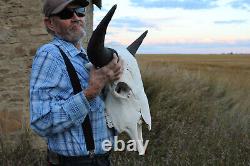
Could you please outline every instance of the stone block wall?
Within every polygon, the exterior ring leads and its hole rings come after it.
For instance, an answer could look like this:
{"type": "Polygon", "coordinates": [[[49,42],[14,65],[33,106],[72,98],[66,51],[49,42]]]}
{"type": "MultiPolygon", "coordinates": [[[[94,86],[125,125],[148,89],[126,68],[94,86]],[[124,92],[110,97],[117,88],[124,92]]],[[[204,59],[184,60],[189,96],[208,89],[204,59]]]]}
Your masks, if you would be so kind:
{"type": "MultiPolygon", "coordinates": [[[[44,27],[43,23],[42,6],[42,0],[0,0],[0,135],[2,133],[20,131],[23,129],[28,127],[29,121],[29,77],[31,69],[32,60],[37,48],[51,39],[44,27]]],[[[85,47],[91,34],[93,25],[93,7],[91,3],[87,9],[87,14],[86,19],[88,27],[87,28],[87,36],[84,41],[85,47]]]]}

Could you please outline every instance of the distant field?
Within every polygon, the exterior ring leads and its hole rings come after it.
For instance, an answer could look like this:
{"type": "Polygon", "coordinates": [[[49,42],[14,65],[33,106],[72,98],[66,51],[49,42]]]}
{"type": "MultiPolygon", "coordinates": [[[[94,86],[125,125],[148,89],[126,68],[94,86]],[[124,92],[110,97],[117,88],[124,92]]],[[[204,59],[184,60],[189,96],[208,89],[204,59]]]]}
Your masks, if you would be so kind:
{"type": "Polygon", "coordinates": [[[140,55],[138,56],[139,62],[143,64],[144,65],[152,65],[156,66],[164,64],[169,65],[167,64],[172,64],[181,65],[187,68],[188,69],[197,69],[204,70],[210,67],[216,67],[222,69],[234,70],[235,69],[246,69],[246,70],[250,69],[250,54],[248,55],[140,55]]]}
{"type": "Polygon", "coordinates": [[[239,86],[250,87],[250,54],[234,55],[212,55],[214,54],[208,55],[184,55],[180,54],[176,55],[150,55],[139,55],[137,59],[143,68],[148,70],[152,67],[154,69],[170,66],[178,66],[179,69],[183,69],[187,71],[199,73],[203,73],[209,75],[215,79],[218,79],[222,81],[230,81],[231,85],[239,86]]]}
{"type": "MultiPolygon", "coordinates": [[[[145,127],[143,131],[144,139],[149,140],[149,145],[145,156],[138,156],[138,153],[124,152],[118,152],[112,153],[113,166],[125,166],[129,165],[133,166],[142,165],[148,166],[183,165],[197,166],[204,165],[246,165],[250,165],[250,59],[250,55],[141,55],[137,57],[141,70],[145,91],[148,97],[152,116],[152,129],[149,133],[145,127]]],[[[45,154],[41,149],[31,150],[30,141],[34,144],[28,136],[24,135],[20,144],[11,148],[7,145],[3,144],[6,140],[0,140],[0,165],[15,165],[16,162],[25,163],[35,163],[32,165],[45,165],[44,158],[45,154]]],[[[124,133],[120,137],[126,140],[128,138],[124,133]]]]}

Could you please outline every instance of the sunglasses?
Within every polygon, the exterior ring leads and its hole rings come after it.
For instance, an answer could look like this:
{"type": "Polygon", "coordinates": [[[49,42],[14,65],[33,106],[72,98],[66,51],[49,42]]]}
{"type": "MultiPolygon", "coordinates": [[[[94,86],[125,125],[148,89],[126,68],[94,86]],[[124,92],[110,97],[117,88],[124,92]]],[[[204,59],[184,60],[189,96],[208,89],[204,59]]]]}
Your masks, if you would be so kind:
{"type": "Polygon", "coordinates": [[[70,19],[74,16],[74,12],[78,17],[84,17],[85,15],[85,9],[84,7],[80,7],[78,8],[66,8],[59,13],[57,14],[51,15],[54,16],[58,16],[60,19],[65,20],[70,19]]]}

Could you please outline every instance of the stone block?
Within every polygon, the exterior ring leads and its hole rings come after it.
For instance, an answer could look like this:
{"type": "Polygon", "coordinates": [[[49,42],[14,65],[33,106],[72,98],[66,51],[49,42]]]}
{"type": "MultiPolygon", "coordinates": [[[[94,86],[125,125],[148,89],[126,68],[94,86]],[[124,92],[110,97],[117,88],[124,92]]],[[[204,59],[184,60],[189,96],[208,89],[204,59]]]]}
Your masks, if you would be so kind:
{"type": "Polygon", "coordinates": [[[14,132],[19,131],[21,130],[22,126],[22,112],[20,111],[1,111],[0,114],[0,133],[14,132]]]}

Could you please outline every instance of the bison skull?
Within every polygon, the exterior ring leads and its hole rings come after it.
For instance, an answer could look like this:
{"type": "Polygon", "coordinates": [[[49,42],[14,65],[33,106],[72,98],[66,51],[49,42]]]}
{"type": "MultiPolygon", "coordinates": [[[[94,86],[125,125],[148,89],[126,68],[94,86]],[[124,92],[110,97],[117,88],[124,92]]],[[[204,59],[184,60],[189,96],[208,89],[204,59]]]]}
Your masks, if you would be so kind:
{"type": "Polygon", "coordinates": [[[142,127],[143,120],[148,125],[149,131],[151,128],[151,119],[149,107],[147,98],[144,90],[139,68],[136,60],[134,56],[137,50],[141,44],[147,33],[147,31],[145,32],[127,48],[117,44],[109,45],[108,47],[104,47],[104,41],[107,27],[113,15],[116,8],[116,4],[108,13],[97,27],[93,33],[90,40],[87,51],[88,51],[88,56],[92,64],[93,64],[97,67],[101,67],[107,64],[113,57],[114,51],[124,62],[124,70],[122,75],[120,79],[114,82],[107,86],[106,97],[105,101],[106,107],[106,116],[109,127],[113,127],[120,133],[124,131],[129,135],[131,139],[136,141],[137,149],[140,155],[144,155],[145,149],[143,148],[142,127]]]}

